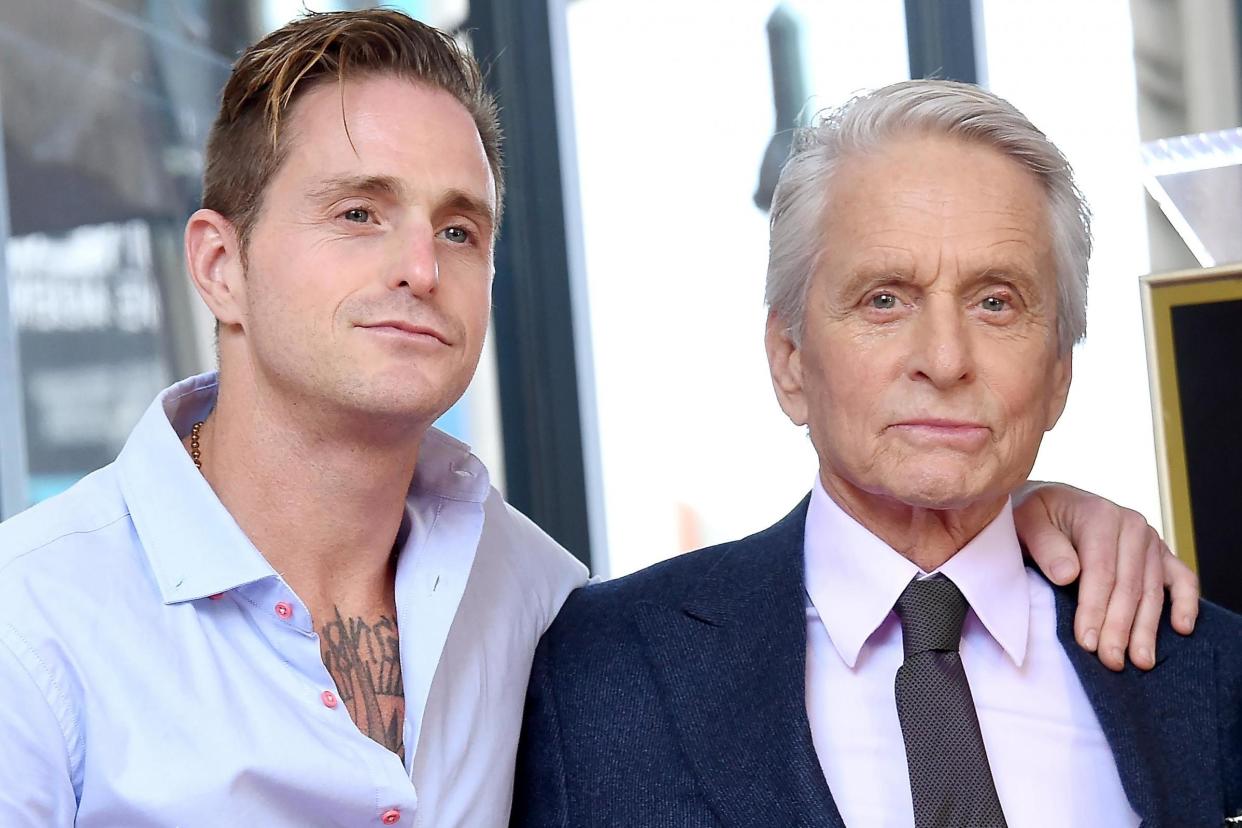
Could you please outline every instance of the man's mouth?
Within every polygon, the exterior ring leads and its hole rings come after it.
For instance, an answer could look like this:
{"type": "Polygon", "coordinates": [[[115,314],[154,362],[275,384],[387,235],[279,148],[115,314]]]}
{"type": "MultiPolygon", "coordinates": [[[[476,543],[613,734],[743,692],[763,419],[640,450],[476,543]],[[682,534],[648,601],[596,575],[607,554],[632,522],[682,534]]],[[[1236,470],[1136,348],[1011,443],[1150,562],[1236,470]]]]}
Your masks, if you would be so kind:
{"type": "Polygon", "coordinates": [[[893,424],[889,429],[898,433],[910,441],[921,444],[938,445],[964,449],[977,448],[989,438],[990,430],[986,425],[973,421],[944,418],[917,418],[893,424]]]}
{"type": "Polygon", "coordinates": [[[375,332],[406,339],[410,341],[425,341],[434,340],[444,345],[450,344],[446,336],[436,329],[429,326],[416,324],[401,320],[383,320],[358,326],[375,332]]]}

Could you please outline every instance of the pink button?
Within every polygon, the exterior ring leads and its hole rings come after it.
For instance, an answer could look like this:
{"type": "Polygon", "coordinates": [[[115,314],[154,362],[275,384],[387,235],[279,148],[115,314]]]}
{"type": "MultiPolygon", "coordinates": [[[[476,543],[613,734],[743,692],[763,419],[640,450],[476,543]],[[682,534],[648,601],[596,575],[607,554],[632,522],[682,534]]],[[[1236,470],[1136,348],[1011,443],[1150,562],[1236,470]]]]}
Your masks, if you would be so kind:
{"type": "Polygon", "coordinates": [[[293,615],[293,608],[289,603],[282,601],[275,604],[275,612],[282,620],[287,620],[293,615]]]}
{"type": "Polygon", "coordinates": [[[325,690],[321,694],[321,700],[325,706],[331,709],[335,709],[338,705],[338,698],[330,691],[325,690]]]}
{"type": "Polygon", "coordinates": [[[209,596],[209,599],[215,601],[221,600],[223,597],[223,593],[218,593],[209,596]]]}
{"type": "Polygon", "coordinates": [[[381,822],[386,825],[392,825],[398,822],[401,816],[400,811],[396,809],[388,809],[381,817],[381,822]]]}

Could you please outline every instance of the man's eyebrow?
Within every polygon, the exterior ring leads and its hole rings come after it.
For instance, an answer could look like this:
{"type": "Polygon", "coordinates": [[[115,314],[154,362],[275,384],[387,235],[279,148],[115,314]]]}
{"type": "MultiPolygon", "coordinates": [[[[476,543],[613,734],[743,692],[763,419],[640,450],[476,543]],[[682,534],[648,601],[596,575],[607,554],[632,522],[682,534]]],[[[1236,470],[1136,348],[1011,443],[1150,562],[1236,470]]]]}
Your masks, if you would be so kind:
{"type": "Polygon", "coordinates": [[[322,201],[353,193],[362,193],[395,197],[400,197],[403,191],[402,183],[390,176],[372,176],[363,175],[331,178],[317,183],[307,193],[313,200],[322,201]]]}
{"type": "Polygon", "coordinates": [[[496,221],[495,209],[492,205],[491,201],[461,190],[450,190],[441,201],[438,212],[457,212],[475,220],[487,224],[489,228],[494,228],[496,221]]]}
{"type": "MultiPolygon", "coordinates": [[[[309,197],[316,201],[324,201],[355,193],[381,195],[399,199],[403,197],[405,190],[401,182],[392,176],[364,176],[334,177],[318,183],[308,190],[309,197]]],[[[496,211],[489,200],[458,189],[452,189],[440,199],[439,211],[459,212],[494,227],[496,219],[496,211]]]]}
{"type": "Polygon", "coordinates": [[[988,283],[999,282],[1008,284],[1022,292],[1039,294],[1044,290],[1041,281],[1027,266],[1017,263],[1007,263],[999,266],[991,266],[976,272],[968,282],[968,287],[973,288],[988,283]]]}
{"type": "Polygon", "coordinates": [[[907,284],[914,281],[913,277],[902,268],[868,263],[847,271],[838,289],[843,294],[850,295],[861,290],[884,284],[907,284]]]}

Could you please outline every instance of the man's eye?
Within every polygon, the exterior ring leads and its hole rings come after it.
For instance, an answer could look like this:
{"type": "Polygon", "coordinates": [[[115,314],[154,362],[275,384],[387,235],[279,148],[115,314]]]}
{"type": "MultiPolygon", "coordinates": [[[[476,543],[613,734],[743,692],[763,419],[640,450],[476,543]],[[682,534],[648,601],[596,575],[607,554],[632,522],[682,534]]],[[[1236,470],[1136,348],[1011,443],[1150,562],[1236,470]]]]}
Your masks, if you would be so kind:
{"type": "Polygon", "coordinates": [[[469,231],[460,227],[448,227],[443,232],[446,239],[456,244],[464,244],[469,242],[470,236],[469,231]]]}
{"type": "Polygon", "coordinates": [[[879,293],[874,295],[870,298],[869,303],[875,309],[887,310],[895,308],[897,304],[897,298],[892,293],[879,293]]]}
{"type": "Polygon", "coordinates": [[[363,208],[353,208],[344,212],[342,216],[346,221],[358,223],[366,223],[370,220],[371,216],[370,212],[363,208]]]}
{"type": "Polygon", "coordinates": [[[1000,312],[1006,310],[1009,305],[1008,301],[1003,298],[995,296],[990,296],[981,301],[981,307],[985,310],[991,312],[1000,312]]]}

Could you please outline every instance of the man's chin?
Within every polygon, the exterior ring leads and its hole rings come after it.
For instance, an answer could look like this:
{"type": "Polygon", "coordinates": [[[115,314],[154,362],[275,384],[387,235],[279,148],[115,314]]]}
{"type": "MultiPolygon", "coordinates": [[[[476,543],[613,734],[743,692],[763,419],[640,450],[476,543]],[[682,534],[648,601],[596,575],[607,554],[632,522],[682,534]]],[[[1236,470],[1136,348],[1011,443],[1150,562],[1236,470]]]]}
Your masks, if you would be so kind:
{"type": "Polygon", "coordinates": [[[990,497],[986,486],[974,484],[962,473],[946,472],[942,470],[921,472],[917,469],[903,474],[902,479],[891,486],[886,487],[888,496],[908,506],[915,508],[951,511],[965,509],[990,497]]]}
{"type": "Polygon", "coordinates": [[[384,378],[380,377],[346,383],[332,400],[323,400],[325,405],[335,405],[344,413],[358,419],[360,428],[368,421],[429,425],[441,416],[462,395],[432,384],[406,378],[384,378]]]}
{"type": "Polygon", "coordinates": [[[431,393],[423,395],[412,393],[384,394],[378,393],[354,401],[356,410],[362,415],[370,415],[386,419],[405,420],[430,424],[436,420],[451,407],[453,401],[446,401],[442,395],[431,393]]]}

